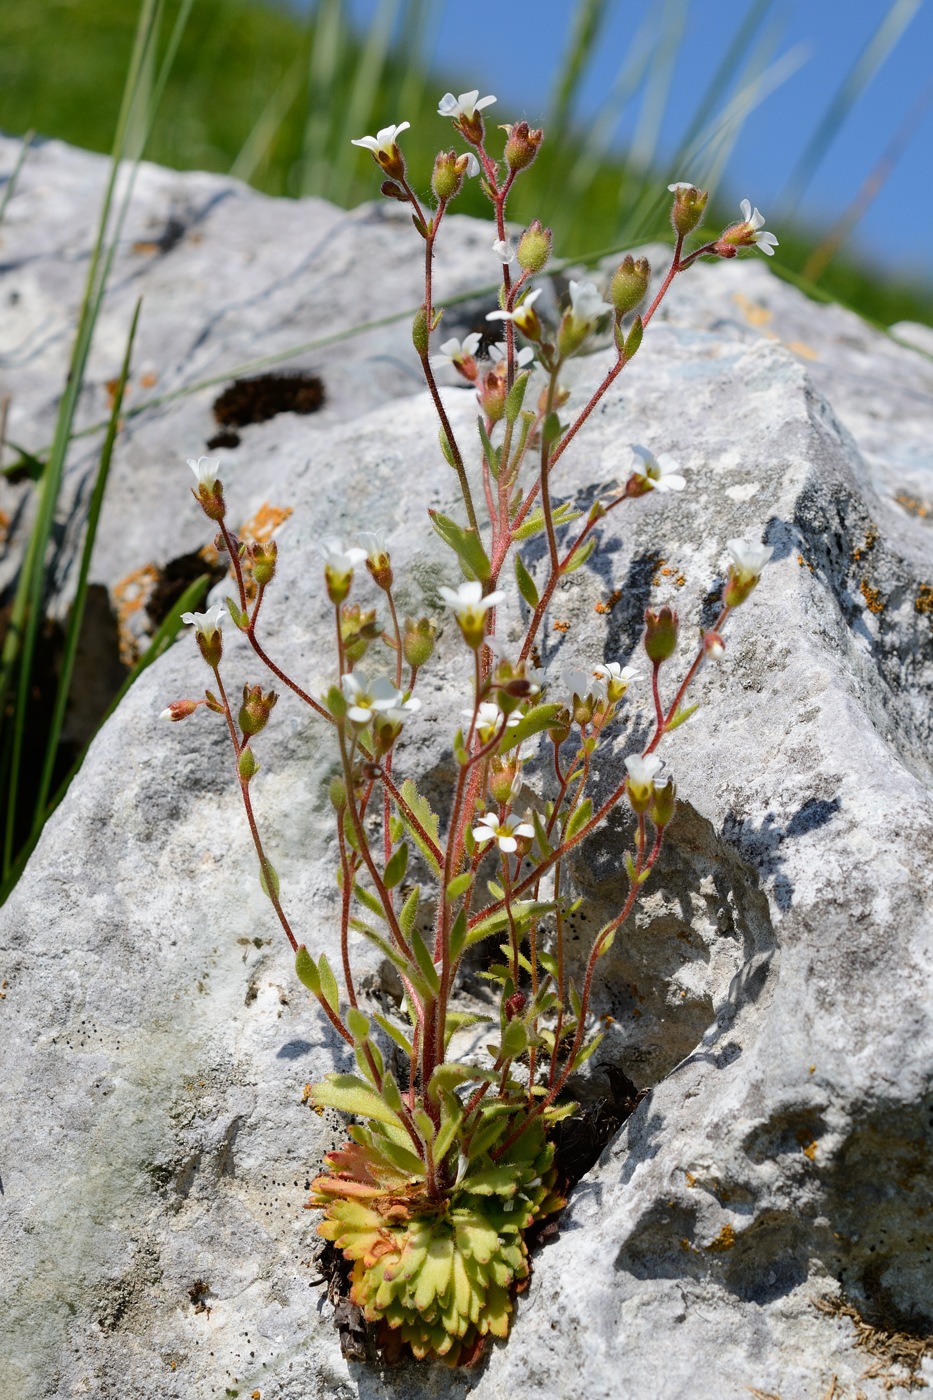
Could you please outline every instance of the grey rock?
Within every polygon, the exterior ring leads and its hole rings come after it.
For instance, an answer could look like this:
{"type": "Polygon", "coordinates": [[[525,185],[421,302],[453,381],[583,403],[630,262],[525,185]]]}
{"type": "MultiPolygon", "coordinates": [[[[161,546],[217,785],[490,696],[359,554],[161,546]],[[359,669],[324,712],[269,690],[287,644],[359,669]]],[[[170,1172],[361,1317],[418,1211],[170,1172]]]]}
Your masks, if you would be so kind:
{"type": "MultiPolygon", "coordinates": [[[[548,668],[636,658],[646,602],[676,603],[687,648],[724,568],[727,537],[763,534],[776,551],[755,594],[730,622],[726,655],[697,685],[703,708],[662,748],[682,800],[660,867],[602,969],[594,1010],[613,1019],[599,1055],[652,1091],[574,1193],[558,1238],[539,1253],[510,1338],[471,1375],[409,1365],[384,1375],[343,1359],[315,1278],[313,1219],[301,1211],[306,1183],[343,1126],[303,1104],[303,1086],[343,1061],[341,1048],[296,979],[258,882],[221,725],[206,714],[168,728],[156,716],[170,699],[199,692],[206,674],[188,638],[146,673],[102,732],[0,917],[4,988],[0,1058],[8,1135],[0,1149],[3,1400],[82,1396],[192,1400],[259,1390],[263,1400],[439,1395],[737,1400],[756,1391],[802,1400],[830,1394],[878,1400],[905,1369],[858,1349],[852,1320],[819,1309],[845,1300],[892,1331],[932,1332],[931,1095],[930,723],[932,560],[929,519],[898,504],[897,492],[920,490],[933,421],[928,359],[839,311],[807,302],[759,262],[695,269],[675,290],[635,361],[565,459],[555,490],[584,506],[627,476],[631,441],[672,453],[687,469],[683,497],[647,497],[606,517],[600,553],[561,588],[542,647],[548,668]],[[771,314],[757,327],[739,297],[771,314]]],[[[266,603],[266,645],[314,693],[331,678],[329,626],[320,605],[319,537],[380,524],[389,535],[404,608],[432,608],[454,569],[425,527],[424,507],[454,502],[427,396],[387,391],[354,415],[349,387],[345,406],[308,419],[280,416],[250,429],[249,446],[223,468],[228,502],[246,517],[268,499],[295,507],[280,533],[280,573],[266,603]]],[[[326,789],[334,758],[313,719],[283,698],[258,746],[257,810],[299,937],[336,955],[333,859],[326,789]]],[[[207,537],[178,460],[198,450],[208,398],[199,407],[140,414],[122,451],[124,479],[150,482],[140,497],[122,496],[119,551],[144,534],[155,499],[189,549],[207,537]]],[[[466,685],[463,650],[448,625],[397,762],[441,801],[452,770],[450,737],[466,685]]],[[[208,177],[149,172],[154,189],[230,190],[223,229],[205,228],[203,265],[255,216],[272,232],[303,214],[208,177]]],[[[581,933],[620,903],[623,821],[586,845],[571,874],[584,898],[581,933]]],[[[346,216],[311,202],[322,227],[341,225],[347,259],[374,257],[375,229],[396,268],[418,253],[412,233],[365,210],[346,216]]],[[[79,201],[86,158],[57,149],[57,195],[79,201]]],[[[229,689],[262,677],[236,635],[227,638],[229,689]]],[[[603,761],[606,785],[645,721],[645,688],[633,692],[629,739],[603,761]]],[[[451,386],[444,397],[462,441],[473,435],[471,394],[451,386]]],[[[576,405],[610,362],[602,352],[573,365],[576,405]]],[[[476,246],[483,280],[488,229],[463,222],[454,249],[476,246]]],[[[384,995],[380,961],[360,950],[371,999],[384,995]]],[[[191,341],[211,313],[188,289],[191,341]]],[[[50,268],[67,233],[41,228],[50,268]]],[[[520,605],[512,599],[499,632],[517,634],[520,605]]],[[[293,296],[322,296],[309,271],[293,296]]],[[[415,275],[396,294],[417,300],[415,275]]]]}

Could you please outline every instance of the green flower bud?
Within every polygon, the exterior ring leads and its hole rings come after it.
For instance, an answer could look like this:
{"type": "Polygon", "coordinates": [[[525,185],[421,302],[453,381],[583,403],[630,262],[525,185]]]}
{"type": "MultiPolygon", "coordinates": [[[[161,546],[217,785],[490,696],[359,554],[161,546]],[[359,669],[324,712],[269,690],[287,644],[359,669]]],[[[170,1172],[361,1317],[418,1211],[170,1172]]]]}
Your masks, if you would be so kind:
{"type": "Polygon", "coordinates": [[[257,543],[248,546],[248,555],[254,580],[259,586],[266,586],[271,582],[275,574],[277,559],[277,545],[275,540],[271,540],[267,544],[257,543]]]}
{"type": "Polygon", "coordinates": [[[668,779],[666,783],[662,784],[655,783],[653,792],[647,813],[655,827],[661,831],[670,821],[674,813],[676,802],[676,788],[672,779],[668,779]]]}
{"type": "Polygon", "coordinates": [[[684,182],[680,182],[668,188],[675,196],[671,212],[671,221],[675,231],[679,236],[684,237],[693,231],[701,221],[709,197],[708,192],[701,192],[691,184],[684,182]]]}
{"type": "Polygon", "coordinates": [[[330,781],[329,788],[329,798],[332,805],[338,813],[342,812],[347,806],[347,794],[345,785],[342,779],[335,775],[330,781]]]}
{"type": "Polygon", "coordinates": [[[670,657],[676,649],[679,623],[677,615],[670,607],[665,605],[658,610],[646,609],[645,616],[646,630],[644,638],[645,649],[652,662],[662,662],[670,657]]]}
{"type": "Polygon", "coordinates": [[[248,783],[259,769],[259,765],[248,745],[241,750],[237,763],[239,776],[242,782],[248,783]]]}
{"type": "Polygon", "coordinates": [[[456,196],[462,187],[466,164],[466,157],[459,158],[454,150],[439,152],[436,157],[432,177],[432,187],[438,200],[442,202],[447,202],[456,196]]]}
{"type": "Polygon", "coordinates": [[[523,270],[532,274],[540,272],[550,260],[552,249],[552,231],[548,228],[543,228],[539,220],[535,219],[521,236],[517,250],[517,259],[523,270]]]}
{"type": "Polygon", "coordinates": [[[403,652],[406,662],[412,669],[417,670],[429,660],[434,650],[436,630],[436,625],[433,620],[425,617],[415,621],[409,618],[405,619],[402,637],[403,652]]]}
{"type": "Polygon", "coordinates": [[[647,259],[641,257],[636,261],[631,255],[627,255],[614,274],[609,285],[609,298],[619,316],[623,316],[634,310],[643,299],[647,291],[651,270],[647,259]]]}
{"type": "Polygon", "coordinates": [[[260,732],[267,724],[271,710],[277,702],[278,696],[273,690],[264,695],[261,686],[244,685],[243,694],[243,703],[239,712],[238,720],[241,731],[246,735],[254,735],[260,732]]]}
{"type": "Polygon", "coordinates": [[[423,358],[427,356],[429,348],[429,332],[426,306],[423,303],[416,313],[412,325],[412,341],[415,349],[419,356],[423,358]]]}
{"type": "Polygon", "coordinates": [[[525,120],[512,125],[509,129],[504,155],[506,163],[511,171],[519,171],[530,165],[536,156],[544,134],[542,129],[531,130],[525,120]]]}

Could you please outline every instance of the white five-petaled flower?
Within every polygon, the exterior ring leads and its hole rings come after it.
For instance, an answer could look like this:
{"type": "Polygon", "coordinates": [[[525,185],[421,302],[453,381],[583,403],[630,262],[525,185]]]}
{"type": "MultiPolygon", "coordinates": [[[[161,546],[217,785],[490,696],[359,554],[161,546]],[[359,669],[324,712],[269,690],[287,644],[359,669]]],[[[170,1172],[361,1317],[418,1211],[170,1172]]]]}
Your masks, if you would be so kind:
{"type": "Polygon", "coordinates": [[[762,231],[765,219],[756,207],[753,211],[750,200],[742,199],[740,207],[744,223],[748,226],[754,236],[751,240],[757,248],[768,256],[773,256],[773,248],[779,246],[778,240],[774,234],[766,231],[762,231]]]}
{"type": "Polygon", "coordinates": [[[451,608],[459,619],[481,617],[491,608],[495,606],[505,598],[506,594],[500,590],[496,590],[483,597],[482,592],[482,584],[478,581],[473,580],[461,583],[455,591],[441,585],[439,591],[447,606],[451,608]]]}
{"type": "Polygon", "coordinates": [[[381,558],[388,557],[389,552],[384,533],[380,530],[375,531],[359,531],[359,537],[363,550],[364,556],[374,563],[378,563],[381,558]]]}
{"type": "MultiPolygon", "coordinates": [[[[530,346],[526,346],[516,352],[515,361],[518,368],[523,368],[531,364],[534,359],[534,349],[530,346]]],[[[505,352],[500,345],[494,343],[489,346],[488,352],[490,360],[495,364],[505,358],[505,352]]]]}
{"type": "Polygon", "coordinates": [[[632,451],[641,462],[641,466],[636,466],[634,474],[643,490],[656,490],[660,492],[677,491],[683,490],[686,484],[685,479],[680,473],[678,465],[669,454],[662,454],[657,458],[644,446],[632,444],[632,451]]]}
{"type": "Polygon", "coordinates": [[[533,838],[535,833],[533,825],[526,821],[522,821],[517,814],[511,814],[502,820],[492,811],[479,818],[477,826],[472,831],[473,838],[479,845],[494,838],[501,852],[512,854],[517,850],[518,842],[516,838],[533,838]]]}
{"type": "Polygon", "coordinates": [[[508,239],[496,239],[492,245],[492,250],[498,261],[503,264],[507,265],[512,263],[515,258],[515,251],[508,239]]]}
{"type": "Polygon", "coordinates": [[[759,578],[762,570],[773,554],[773,546],[766,545],[761,542],[735,538],[727,541],[727,547],[733,559],[736,573],[743,579],[759,578]]]}
{"type": "Polygon", "coordinates": [[[534,303],[541,294],[542,289],[538,288],[525,295],[514,311],[510,312],[500,309],[487,313],[486,320],[491,321],[497,320],[511,321],[521,330],[532,329],[537,320],[536,314],[533,310],[534,303]]]}
{"type": "Polygon", "coordinates": [[[188,612],[182,615],[182,623],[193,624],[197,632],[206,637],[210,637],[221,628],[221,619],[226,616],[226,611],[221,604],[215,604],[204,613],[188,612]]]}
{"type": "Polygon", "coordinates": [[[375,155],[381,152],[388,156],[397,142],[398,136],[405,130],[410,128],[410,122],[404,122],[398,125],[389,126],[378,131],[375,137],[368,135],[351,141],[352,144],[368,149],[375,155]]]}
{"type": "Polygon", "coordinates": [[[376,716],[382,716],[395,723],[400,723],[421,708],[421,701],[416,697],[408,697],[386,677],[381,677],[370,683],[365,673],[359,667],[341,677],[341,685],[345,698],[351,702],[347,714],[352,723],[365,726],[376,716]]]}
{"type": "Polygon", "coordinates": [[[567,668],[563,671],[562,680],[564,689],[563,702],[566,708],[573,710],[575,699],[585,700],[589,697],[596,701],[602,700],[605,693],[605,687],[601,680],[594,678],[595,674],[587,675],[583,670],[576,668],[567,668]]]}
{"type": "Polygon", "coordinates": [[[323,541],[323,550],[326,569],[339,578],[345,578],[352,573],[357,564],[361,563],[367,556],[366,549],[354,546],[345,549],[340,541],[334,537],[323,541]]]}
{"type": "Polygon", "coordinates": [[[187,463],[195,475],[199,489],[205,486],[208,492],[213,492],[220,469],[220,463],[219,459],[202,456],[197,459],[187,459],[187,463]]]}
{"type": "Polygon", "coordinates": [[[460,365],[466,360],[473,358],[481,340],[480,333],[474,332],[467,335],[462,342],[455,337],[450,338],[441,345],[438,352],[430,357],[430,364],[432,368],[440,368],[447,364],[460,365]]]}
{"type": "Polygon", "coordinates": [[[590,325],[612,309],[611,305],[604,302],[595,283],[588,281],[578,282],[571,280],[569,285],[571,301],[571,315],[579,325],[590,325]]]}
{"type": "Polygon", "coordinates": [[[652,785],[664,762],[654,754],[643,756],[634,754],[626,757],[624,761],[628,773],[629,785],[642,788],[652,785]]]}
{"type": "Polygon", "coordinates": [[[446,93],[440,101],[438,108],[438,115],[470,120],[479,111],[495,102],[496,96],[487,96],[479,99],[479,89],[464,93],[456,97],[451,93],[446,93]]]}
{"type": "MultiPolygon", "coordinates": [[[[503,713],[499,706],[493,702],[481,702],[476,716],[476,728],[482,743],[486,743],[499,728],[507,728],[517,726],[521,719],[521,714],[513,711],[507,718],[502,727],[503,713]]],[[[468,720],[473,720],[473,709],[464,709],[460,713],[468,720]]]]}
{"type": "Polygon", "coordinates": [[[640,673],[634,668],[627,666],[623,666],[618,662],[611,662],[597,665],[593,669],[593,673],[605,687],[610,702],[614,703],[624,696],[630,682],[638,677],[640,673]]]}

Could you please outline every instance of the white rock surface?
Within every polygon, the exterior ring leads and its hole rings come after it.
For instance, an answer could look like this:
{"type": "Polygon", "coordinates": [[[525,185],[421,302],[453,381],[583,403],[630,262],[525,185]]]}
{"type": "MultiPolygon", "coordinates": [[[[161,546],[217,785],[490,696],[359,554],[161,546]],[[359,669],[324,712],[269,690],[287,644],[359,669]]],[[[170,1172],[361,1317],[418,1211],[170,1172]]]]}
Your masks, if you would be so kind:
{"type": "MultiPolygon", "coordinates": [[[[631,658],[646,601],[675,601],[688,639],[724,566],[727,537],[763,533],[776,554],[752,600],[735,615],[725,660],[701,680],[702,711],[665,743],[683,805],[633,926],[618,938],[598,991],[598,1010],[616,1018],[601,1052],[653,1091],[573,1196],[559,1239],[540,1253],[510,1339],[474,1374],[411,1366],[383,1375],[344,1361],[313,1278],[314,1220],[301,1211],[305,1184],[342,1128],[302,1105],[302,1087],[341,1061],[341,1049],[295,978],[258,885],[221,727],[205,715],[169,729],[156,716],[168,699],[199,692],[206,675],[189,638],[144,675],[103,732],[0,917],[3,1117],[0,1214],[0,1397],[190,1400],[259,1391],[263,1400],[439,1396],[739,1400],[753,1390],[792,1399],[879,1397],[899,1367],[862,1379],[877,1359],[855,1347],[853,1326],[813,1305],[844,1295],[867,1314],[933,1331],[931,920],[930,690],[933,563],[929,518],[896,502],[922,490],[933,425],[930,360],[777,282],[762,261],[698,269],[673,290],[668,312],[565,462],[556,491],[585,504],[628,470],[630,441],[669,451],[689,470],[683,498],[646,498],[607,518],[601,553],[562,588],[545,641],[548,665],[631,658]]],[[[266,501],[295,508],[280,534],[282,569],[266,605],[267,646],[315,690],[329,679],[328,629],[319,614],[319,537],[384,525],[409,609],[431,607],[451,568],[424,526],[424,507],[453,501],[427,397],[406,396],[406,322],[362,348],[306,363],[341,382],[324,414],[254,425],[223,468],[230,508],[247,517],[266,501]],[[385,384],[371,382],[380,354],[399,359],[385,384]]],[[[377,290],[374,312],[418,301],[415,237],[384,213],[272,202],[221,179],[146,169],[131,239],[179,205],[202,232],[131,274],[131,249],[121,255],[107,340],[117,357],[119,311],[144,289],[171,386],[305,338],[313,321],[348,325],[356,298],[336,293],[339,266],[377,290]],[[220,271],[239,248],[232,292],[220,271]],[[284,267],[282,292],[264,293],[284,267]]],[[[10,206],[0,303],[19,284],[45,290],[46,351],[37,318],[21,325],[22,364],[4,361],[23,437],[32,403],[42,441],[80,270],[100,161],[49,145],[10,206]]],[[[284,698],[260,743],[256,803],[298,932],[314,947],[334,950],[334,887],[325,785],[334,761],[320,729],[284,698]]],[[[194,548],[207,537],[179,460],[201,449],[211,393],[139,414],[122,446],[97,578],[194,548]]],[[[440,799],[451,768],[450,733],[464,687],[461,649],[448,626],[403,755],[440,799]]],[[[589,921],[619,904],[621,833],[592,841],[574,870],[589,921]]],[[[446,285],[460,290],[486,279],[486,227],[458,220],[446,285]]],[[[261,676],[236,638],[229,643],[229,687],[261,676]]],[[[451,388],[445,398],[465,441],[471,436],[470,394],[451,388]]],[[[577,366],[577,402],[606,362],[597,355],[577,366]]]]}

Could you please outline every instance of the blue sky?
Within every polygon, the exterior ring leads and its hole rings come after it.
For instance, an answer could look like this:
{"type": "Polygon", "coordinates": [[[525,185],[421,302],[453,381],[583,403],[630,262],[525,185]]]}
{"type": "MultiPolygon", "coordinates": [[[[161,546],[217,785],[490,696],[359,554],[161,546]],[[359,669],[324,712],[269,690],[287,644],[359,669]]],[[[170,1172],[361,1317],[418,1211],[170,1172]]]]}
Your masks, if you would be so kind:
{"type": "MultiPolygon", "coordinates": [[[[897,0],[899,15],[913,15],[886,62],[863,93],[800,196],[800,212],[826,224],[844,210],[925,94],[928,103],[907,147],[859,225],[854,242],[861,249],[901,269],[933,278],[933,0],[897,0]]],[[[787,206],[787,187],[798,160],[844,78],[890,10],[892,0],[776,0],[765,23],[774,63],[789,54],[787,65],[800,64],[748,119],[720,182],[721,193],[757,203],[778,234],[781,209],[787,206]]],[[[570,0],[435,0],[430,55],[442,71],[463,74],[464,83],[497,94],[499,120],[544,119],[561,56],[565,52],[574,8],[570,0]]],[[[660,150],[670,152],[753,0],[610,0],[610,14],[575,115],[583,125],[599,110],[643,21],[655,32],[662,23],[669,29],[683,13],[683,38],[672,72],[666,111],[659,132],[660,150]]],[[[619,143],[631,139],[640,121],[640,96],[624,110],[615,135],[619,143]]],[[[349,9],[362,27],[374,16],[380,0],[349,0],[349,9]]],[[[388,113],[385,120],[399,121],[405,114],[388,113]]]]}

